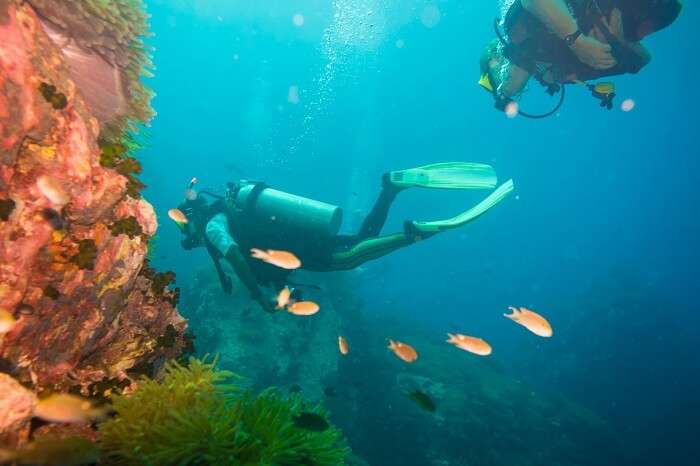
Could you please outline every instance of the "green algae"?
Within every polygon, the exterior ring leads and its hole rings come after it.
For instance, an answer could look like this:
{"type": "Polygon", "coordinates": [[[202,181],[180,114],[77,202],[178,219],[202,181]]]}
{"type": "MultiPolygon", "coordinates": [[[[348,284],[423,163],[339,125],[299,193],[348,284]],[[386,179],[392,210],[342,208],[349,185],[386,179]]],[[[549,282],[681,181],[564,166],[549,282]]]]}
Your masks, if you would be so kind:
{"type": "Polygon", "coordinates": [[[175,273],[171,271],[165,272],[157,272],[153,275],[152,279],[151,290],[158,296],[162,296],[167,286],[168,286],[174,281],[176,277],[175,273]]]}
{"type": "Polygon", "coordinates": [[[237,384],[230,384],[237,379],[232,373],[216,369],[214,364],[191,358],[187,367],[172,361],[167,363],[156,379],[145,378],[140,381],[137,390],[130,396],[117,396],[112,400],[116,416],[100,425],[102,447],[110,464],[127,465],[148,464],[154,466],[174,464],[187,465],[232,464],[247,466],[292,464],[341,465],[348,452],[341,433],[332,426],[322,432],[309,432],[294,426],[293,417],[304,411],[327,416],[320,406],[308,407],[299,396],[285,397],[275,390],[267,390],[257,395],[243,391],[237,384]]]}
{"type": "Polygon", "coordinates": [[[47,285],[43,290],[43,296],[47,297],[54,300],[58,299],[60,296],[60,292],[54,287],[50,285],[47,285]]]}
{"type": "Polygon", "coordinates": [[[116,235],[124,234],[132,239],[138,236],[143,236],[144,234],[143,230],[137,219],[133,215],[125,218],[115,221],[109,228],[113,235],[118,236],[116,235]]]}
{"type": "Polygon", "coordinates": [[[149,262],[154,260],[156,251],[160,239],[158,235],[157,234],[152,236],[148,239],[147,252],[146,258],[150,261],[149,262]]]}
{"type": "Polygon", "coordinates": [[[174,347],[177,341],[178,333],[174,326],[170,324],[168,324],[165,331],[163,335],[159,336],[156,340],[157,347],[171,348],[174,347]]]}
{"type": "Polygon", "coordinates": [[[119,140],[107,140],[102,137],[98,143],[101,151],[100,158],[100,165],[114,170],[121,175],[127,178],[126,192],[128,196],[137,199],[141,197],[140,193],[146,186],[135,177],[142,172],[142,165],[133,155],[141,146],[132,135],[126,135],[119,140]]]}
{"type": "Polygon", "coordinates": [[[132,176],[128,176],[128,181],[126,187],[126,194],[130,197],[137,199],[141,199],[141,191],[147,186],[141,182],[137,179],[132,176]]]}
{"type": "Polygon", "coordinates": [[[0,450],[0,462],[4,457],[16,464],[22,465],[45,466],[75,466],[93,464],[100,458],[100,450],[95,444],[86,439],[78,437],[71,437],[61,438],[54,435],[43,435],[25,445],[21,448],[13,451],[6,451],[0,450]]]}
{"type": "Polygon", "coordinates": [[[79,249],[78,253],[70,258],[70,260],[73,264],[77,265],[79,269],[93,270],[97,254],[97,248],[93,239],[84,239],[79,241],[78,245],[79,249]]]}
{"type": "Polygon", "coordinates": [[[54,2],[54,10],[65,8],[69,15],[83,17],[106,32],[113,39],[118,38],[120,60],[119,67],[125,80],[125,92],[128,96],[126,113],[105,125],[102,132],[108,139],[120,141],[127,133],[139,131],[141,125],[147,124],[154,114],[150,102],[154,94],[145,84],[143,78],[152,77],[152,48],[145,43],[144,39],[150,36],[145,3],[141,0],[86,0],[79,2],[71,2],[71,5],[61,6],[59,2],[54,2]]]}
{"type": "Polygon", "coordinates": [[[0,199],[0,220],[4,221],[8,220],[16,205],[12,199],[0,199]]]}
{"type": "Polygon", "coordinates": [[[39,84],[39,91],[45,100],[52,105],[53,108],[57,110],[61,110],[65,108],[68,102],[66,96],[62,93],[58,92],[56,87],[54,85],[43,82],[39,84]]]}

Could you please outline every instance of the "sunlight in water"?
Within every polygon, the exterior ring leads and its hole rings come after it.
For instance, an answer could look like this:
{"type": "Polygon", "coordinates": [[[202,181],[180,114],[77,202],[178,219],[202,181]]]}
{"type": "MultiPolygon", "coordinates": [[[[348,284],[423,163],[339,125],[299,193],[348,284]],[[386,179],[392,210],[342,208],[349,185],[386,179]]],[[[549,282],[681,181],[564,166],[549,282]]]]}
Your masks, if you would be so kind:
{"type": "Polygon", "coordinates": [[[324,116],[327,107],[333,96],[336,81],[339,76],[348,77],[355,73],[354,67],[363,62],[357,59],[363,54],[375,52],[385,37],[387,9],[381,0],[334,0],[333,5],[333,19],[323,33],[321,48],[325,61],[315,82],[315,92],[307,102],[305,110],[303,132],[291,143],[290,153],[298,152],[300,144],[312,136],[315,122],[324,116]]]}

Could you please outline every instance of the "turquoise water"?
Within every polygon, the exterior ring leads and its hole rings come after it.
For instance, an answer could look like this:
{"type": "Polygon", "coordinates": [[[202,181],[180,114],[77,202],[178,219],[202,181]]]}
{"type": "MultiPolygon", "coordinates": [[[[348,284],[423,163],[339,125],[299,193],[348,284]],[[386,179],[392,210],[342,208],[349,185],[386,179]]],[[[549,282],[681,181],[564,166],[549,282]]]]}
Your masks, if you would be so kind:
{"type": "MultiPolygon", "coordinates": [[[[699,206],[696,83],[698,48],[694,26],[700,15],[696,2],[687,2],[678,23],[646,41],[654,61],[638,75],[615,78],[620,101],[631,97],[637,105],[631,112],[601,110],[584,89],[571,88],[561,112],[546,120],[509,119],[492,108],[491,97],[477,86],[479,55],[493,35],[492,21],[498,12],[497,2],[400,0],[196,1],[148,1],[155,51],[154,106],[158,114],[149,131],[149,143],[142,156],[146,194],[161,218],[155,267],[176,271],[180,288],[191,288],[197,269],[210,266],[205,251],[182,252],[178,230],[167,220],[166,211],[179,203],[189,180],[196,175],[202,188],[222,193],[225,182],[242,178],[262,180],[277,188],[341,206],[345,212],[344,232],[353,233],[378,192],[382,172],[442,161],[461,160],[493,164],[502,182],[513,177],[517,193],[476,222],[417,244],[365,266],[349,285],[367,308],[361,326],[373,327],[387,315],[442,338],[446,331],[468,331],[489,338],[499,370],[540,390],[556,392],[602,416],[634,464],[692,464],[697,455],[699,364],[696,356],[698,317],[699,206]],[[515,303],[546,313],[556,332],[552,340],[539,340],[504,323],[502,312],[515,303]]],[[[342,395],[328,403],[335,422],[345,431],[355,452],[371,464],[430,464],[411,448],[442,435],[440,423],[420,413],[404,421],[415,428],[396,433],[391,413],[378,410],[388,403],[370,377],[364,427],[348,420],[342,395]]],[[[405,219],[430,220],[452,216],[481,199],[478,194],[413,189],[399,195],[384,231],[399,231],[405,219]]],[[[443,442],[447,464],[495,464],[491,453],[459,457],[460,445],[443,442]]],[[[534,112],[549,110],[555,103],[533,83],[521,104],[534,112]]],[[[561,464],[623,464],[601,459],[594,447],[572,433],[570,441],[591,453],[584,460],[561,460],[561,464]]],[[[493,415],[494,437],[528,429],[493,415]]],[[[346,370],[355,380],[386,369],[355,364],[346,370]]],[[[185,300],[181,311],[187,316],[196,304],[185,300]]],[[[214,351],[201,339],[200,352],[214,351]]],[[[238,318],[234,308],[226,318],[238,318]]]]}

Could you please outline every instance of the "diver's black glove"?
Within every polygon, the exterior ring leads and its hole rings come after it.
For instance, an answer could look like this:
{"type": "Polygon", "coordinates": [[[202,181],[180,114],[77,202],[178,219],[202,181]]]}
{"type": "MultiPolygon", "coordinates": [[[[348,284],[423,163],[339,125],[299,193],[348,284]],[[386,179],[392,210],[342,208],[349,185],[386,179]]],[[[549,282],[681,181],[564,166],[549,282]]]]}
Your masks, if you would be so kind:
{"type": "Polygon", "coordinates": [[[267,298],[261,293],[255,298],[263,310],[269,313],[274,313],[278,310],[275,309],[275,303],[271,300],[267,298]]]}
{"type": "Polygon", "coordinates": [[[494,107],[499,110],[503,112],[505,112],[508,105],[514,101],[510,98],[499,93],[495,93],[494,96],[495,101],[494,103],[494,107]]]}

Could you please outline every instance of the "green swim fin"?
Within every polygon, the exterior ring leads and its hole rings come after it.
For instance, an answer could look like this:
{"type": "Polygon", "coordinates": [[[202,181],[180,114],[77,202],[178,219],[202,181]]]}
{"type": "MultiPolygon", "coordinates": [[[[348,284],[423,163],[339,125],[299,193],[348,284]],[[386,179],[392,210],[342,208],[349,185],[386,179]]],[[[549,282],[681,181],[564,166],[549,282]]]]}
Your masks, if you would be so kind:
{"type": "Polygon", "coordinates": [[[427,222],[421,222],[415,221],[409,223],[418,233],[435,233],[459,227],[475,219],[483,214],[501,201],[514,190],[514,184],[512,179],[506,182],[493,192],[486,198],[478,204],[470,209],[450,219],[427,222]]]}
{"type": "Polygon", "coordinates": [[[401,188],[418,187],[445,189],[493,189],[497,183],[497,176],[494,169],[489,165],[477,163],[457,162],[447,162],[432,164],[410,169],[390,172],[389,181],[394,185],[401,188]]]}

